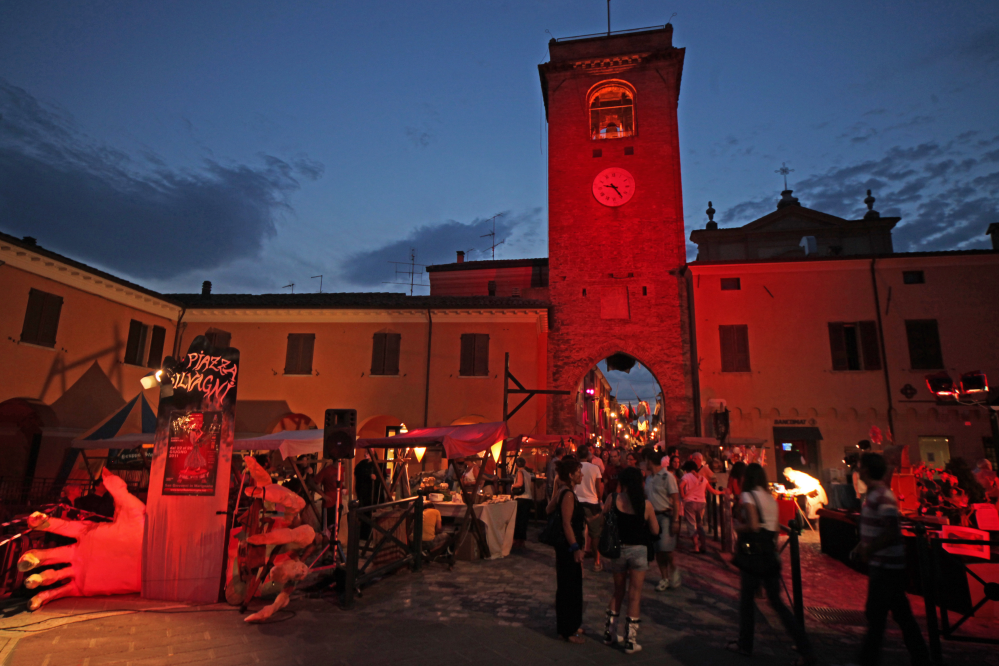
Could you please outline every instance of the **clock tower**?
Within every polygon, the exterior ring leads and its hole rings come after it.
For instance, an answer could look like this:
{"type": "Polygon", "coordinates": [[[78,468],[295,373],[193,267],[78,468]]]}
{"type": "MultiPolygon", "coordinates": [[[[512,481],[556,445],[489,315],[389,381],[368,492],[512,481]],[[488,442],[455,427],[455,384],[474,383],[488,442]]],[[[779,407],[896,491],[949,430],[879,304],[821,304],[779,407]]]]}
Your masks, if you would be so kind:
{"type": "Polygon", "coordinates": [[[582,434],[576,418],[576,392],[584,375],[598,362],[619,351],[634,357],[654,374],[662,389],[667,442],[677,444],[680,436],[695,434],[684,270],[686,265],[677,115],[684,50],[672,46],[672,25],[658,28],[550,41],[550,60],[539,67],[548,124],[549,172],[549,294],[552,305],[548,351],[549,387],[572,390],[571,396],[551,400],[549,410],[549,432],[582,434]]]}

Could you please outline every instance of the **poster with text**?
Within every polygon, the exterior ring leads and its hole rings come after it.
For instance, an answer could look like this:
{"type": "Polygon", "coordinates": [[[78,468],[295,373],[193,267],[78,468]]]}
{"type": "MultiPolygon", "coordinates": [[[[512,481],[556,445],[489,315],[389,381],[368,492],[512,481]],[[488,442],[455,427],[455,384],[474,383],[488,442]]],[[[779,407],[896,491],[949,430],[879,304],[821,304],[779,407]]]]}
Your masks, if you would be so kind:
{"type": "Polygon", "coordinates": [[[162,491],[162,495],[214,495],[218,468],[223,419],[223,413],[219,411],[176,413],[171,415],[169,436],[162,491]]]}

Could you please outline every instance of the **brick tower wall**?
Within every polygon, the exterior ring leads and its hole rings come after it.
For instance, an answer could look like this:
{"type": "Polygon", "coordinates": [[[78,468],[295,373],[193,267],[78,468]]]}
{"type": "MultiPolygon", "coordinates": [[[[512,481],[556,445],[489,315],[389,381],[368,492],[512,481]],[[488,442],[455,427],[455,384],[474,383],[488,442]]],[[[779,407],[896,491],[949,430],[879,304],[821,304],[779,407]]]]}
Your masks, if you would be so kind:
{"type": "Polygon", "coordinates": [[[633,356],[653,373],[663,390],[667,441],[675,444],[681,436],[695,434],[684,282],[685,251],[677,118],[677,106],[684,51],[671,46],[672,27],[663,30],[550,44],[551,61],[540,66],[548,120],[549,166],[549,242],[551,315],[548,366],[550,387],[574,391],[568,398],[556,397],[549,402],[549,432],[583,434],[575,416],[575,392],[584,374],[597,362],[618,351],[633,356]],[[635,135],[627,138],[591,140],[587,94],[593,86],[610,78],[627,82],[635,91],[635,135]],[[621,207],[606,207],[598,203],[590,190],[594,177],[603,170],[614,166],[626,168],[635,179],[635,196],[621,207]]]}

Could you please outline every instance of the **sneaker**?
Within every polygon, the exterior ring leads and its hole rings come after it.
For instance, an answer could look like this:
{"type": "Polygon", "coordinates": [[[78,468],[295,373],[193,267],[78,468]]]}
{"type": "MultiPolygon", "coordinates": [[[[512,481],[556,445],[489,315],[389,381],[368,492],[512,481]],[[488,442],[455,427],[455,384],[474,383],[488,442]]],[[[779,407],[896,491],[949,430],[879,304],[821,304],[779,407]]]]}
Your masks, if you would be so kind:
{"type": "Polygon", "coordinates": [[[670,587],[670,582],[664,578],[659,581],[655,588],[656,592],[662,592],[666,590],[670,587]]]}
{"type": "Polygon", "coordinates": [[[679,568],[675,568],[670,578],[669,583],[669,587],[673,589],[679,588],[681,585],[681,574],[679,568]]]}

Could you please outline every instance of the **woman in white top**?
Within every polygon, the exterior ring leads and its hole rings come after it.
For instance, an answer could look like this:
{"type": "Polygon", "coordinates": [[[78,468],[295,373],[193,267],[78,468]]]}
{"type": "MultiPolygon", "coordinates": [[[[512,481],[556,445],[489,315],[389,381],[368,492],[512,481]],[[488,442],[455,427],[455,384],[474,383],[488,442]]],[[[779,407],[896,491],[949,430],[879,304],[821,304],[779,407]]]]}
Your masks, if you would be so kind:
{"type": "Polygon", "coordinates": [[[755,618],[755,593],[762,583],[771,606],[794,640],[801,658],[798,663],[807,665],[817,663],[809,639],[781,598],[779,589],[780,571],[780,561],[776,549],[776,541],[779,528],[777,503],[769,491],[765,472],[759,464],[753,463],[747,466],[744,474],[740,504],[742,519],[736,522],[735,529],[740,534],[739,545],[741,558],[745,553],[744,544],[751,541],[755,546],[754,550],[760,554],[745,558],[741,564],[740,623],[738,640],[728,644],[728,649],[747,656],[752,653],[755,618]],[[772,560],[772,566],[768,566],[768,560],[772,560]]]}

